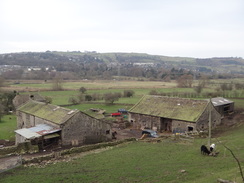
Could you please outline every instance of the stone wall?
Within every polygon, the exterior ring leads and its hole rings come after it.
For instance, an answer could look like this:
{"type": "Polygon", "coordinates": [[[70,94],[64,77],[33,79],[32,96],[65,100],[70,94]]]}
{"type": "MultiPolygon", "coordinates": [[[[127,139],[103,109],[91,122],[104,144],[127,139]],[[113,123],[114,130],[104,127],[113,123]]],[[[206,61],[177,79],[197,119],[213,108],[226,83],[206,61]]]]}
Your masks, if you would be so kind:
{"type": "Polygon", "coordinates": [[[186,131],[188,131],[188,127],[193,127],[193,131],[197,130],[196,129],[196,123],[194,122],[189,122],[177,120],[173,120],[172,123],[172,132],[175,133],[182,133],[186,131]]]}
{"type": "Polygon", "coordinates": [[[144,128],[148,128],[152,129],[159,130],[161,129],[160,122],[160,117],[157,117],[146,115],[141,114],[129,113],[129,120],[132,124],[134,128],[139,129],[144,128]]]}
{"type": "MultiPolygon", "coordinates": [[[[118,145],[124,143],[134,141],[137,139],[133,138],[129,138],[131,139],[126,139],[118,141],[110,142],[101,143],[90,145],[86,145],[78,147],[74,147],[69,149],[63,150],[58,152],[59,156],[59,158],[63,156],[71,154],[80,153],[84,152],[101,148],[109,147],[118,145]]],[[[22,163],[25,164],[35,163],[39,163],[43,161],[47,161],[55,158],[55,153],[57,152],[53,152],[53,153],[46,155],[44,155],[30,159],[27,160],[23,159],[22,158],[22,163]]]]}
{"type": "Polygon", "coordinates": [[[31,153],[38,152],[39,151],[38,146],[34,145],[30,145],[32,144],[29,142],[23,142],[25,143],[20,143],[16,146],[13,146],[0,148],[0,157],[3,156],[9,155],[20,154],[31,153]]]}
{"type": "MultiPolygon", "coordinates": [[[[203,131],[208,129],[209,127],[209,109],[208,111],[209,105],[200,117],[198,121],[197,122],[196,129],[199,131],[203,131]]],[[[221,122],[221,116],[217,111],[212,104],[209,103],[210,106],[211,104],[211,115],[212,127],[213,129],[217,127],[216,126],[220,124],[221,122]]]]}
{"type": "Polygon", "coordinates": [[[80,112],[81,113],[78,113],[66,122],[62,127],[62,145],[71,145],[76,144],[74,145],[83,144],[88,144],[111,140],[112,137],[111,132],[111,124],[97,119],[80,112]]]}

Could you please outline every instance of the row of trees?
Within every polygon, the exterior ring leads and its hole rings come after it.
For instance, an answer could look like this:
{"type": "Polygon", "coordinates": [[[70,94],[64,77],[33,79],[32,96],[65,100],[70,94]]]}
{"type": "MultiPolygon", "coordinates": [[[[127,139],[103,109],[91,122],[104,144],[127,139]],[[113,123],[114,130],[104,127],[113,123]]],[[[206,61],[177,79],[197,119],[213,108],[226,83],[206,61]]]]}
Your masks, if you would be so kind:
{"type": "Polygon", "coordinates": [[[128,98],[133,96],[134,95],[134,91],[132,90],[124,90],[123,93],[117,92],[113,92],[115,93],[110,92],[103,94],[98,93],[88,94],[84,93],[86,92],[86,89],[83,87],[81,87],[79,91],[80,91],[79,95],[77,96],[73,96],[69,98],[69,103],[76,104],[83,103],[81,102],[88,101],[95,101],[104,100],[106,104],[113,104],[114,102],[119,100],[119,98],[124,97],[128,97],[128,98]]]}

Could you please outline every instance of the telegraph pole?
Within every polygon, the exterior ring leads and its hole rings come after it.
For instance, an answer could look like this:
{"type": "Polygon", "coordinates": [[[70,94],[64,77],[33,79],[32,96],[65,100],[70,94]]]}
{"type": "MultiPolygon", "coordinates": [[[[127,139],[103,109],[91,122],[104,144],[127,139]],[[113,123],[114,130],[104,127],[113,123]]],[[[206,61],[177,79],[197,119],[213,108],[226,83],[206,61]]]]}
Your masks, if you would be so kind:
{"type": "Polygon", "coordinates": [[[210,97],[209,108],[209,133],[208,142],[208,146],[210,146],[211,142],[211,134],[212,120],[212,113],[211,115],[212,105],[211,99],[210,97]]]}

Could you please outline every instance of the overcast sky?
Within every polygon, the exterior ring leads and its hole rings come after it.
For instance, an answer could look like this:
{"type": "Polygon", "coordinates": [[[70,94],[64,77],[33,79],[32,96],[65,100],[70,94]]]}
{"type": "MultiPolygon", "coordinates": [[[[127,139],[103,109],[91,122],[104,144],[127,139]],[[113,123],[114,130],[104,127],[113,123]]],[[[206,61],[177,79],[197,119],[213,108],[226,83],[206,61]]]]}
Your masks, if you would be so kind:
{"type": "Polygon", "coordinates": [[[201,58],[216,57],[244,57],[244,0],[0,0],[0,53],[4,53],[28,51],[77,51],[118,52],[133,52],[153,54],[169,56],[185,56],[201,58]]]}

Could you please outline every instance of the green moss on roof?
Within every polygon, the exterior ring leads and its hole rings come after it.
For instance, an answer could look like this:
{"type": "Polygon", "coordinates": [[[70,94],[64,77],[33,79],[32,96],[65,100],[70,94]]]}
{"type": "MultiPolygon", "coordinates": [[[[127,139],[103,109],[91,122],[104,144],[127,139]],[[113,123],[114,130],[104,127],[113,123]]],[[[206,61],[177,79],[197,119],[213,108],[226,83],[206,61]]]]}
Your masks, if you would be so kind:
{"type": "Polygon", "coordinates": [[[32,101],[34,100],[29,100],[28,102],[18,108],[17,110],[23,112],[33,115],[46,120],[59,124],[65,123],[66,121],[79,111],[77,110],[72,110],[49,104],[46,104],[42,102],[32,101]]]}
{"type": "Polygon", "coordinates": [[[129,112],[148,115],[161,117],[165,118],[174,119],[192,122],[196,122],[202,114],[206,108],[208,104],[208,101],[202,100],[195,100],[179,98],[164,97],[160,96],[145,95],[138,103],[129,110],[129,112]]]}

